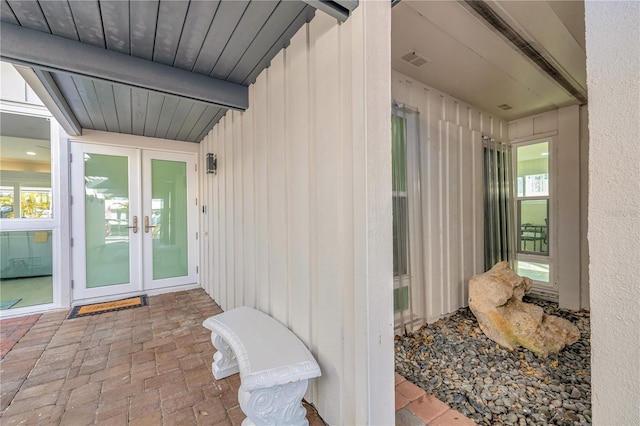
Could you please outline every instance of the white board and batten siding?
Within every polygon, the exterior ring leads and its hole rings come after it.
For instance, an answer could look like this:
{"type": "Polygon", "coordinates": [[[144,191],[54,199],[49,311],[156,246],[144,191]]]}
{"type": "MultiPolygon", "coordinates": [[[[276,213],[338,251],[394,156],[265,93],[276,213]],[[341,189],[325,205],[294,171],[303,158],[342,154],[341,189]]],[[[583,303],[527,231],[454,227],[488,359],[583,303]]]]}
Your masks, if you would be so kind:
{"type": "Polygon", "coordinates": [[[217,175],[204,175],[201,182],[204,211],[201,221],[201,285],[225,311],[243,305],[255,307],[284,323],[309,347],[321,366],[322,377],[312,380],[307,397],[329,424],[392,424],[394,420],[391,207],[390,93],[389,8],[385,2],[362,2],[346,23],[338,25],[335,20],[320,12],[293,37],[289,46],[277,55],[249,89],[249,110],[227,113],[200,144],[203,160],[207,152],[217,154],[217,175]]]}
{"type": "Polygon", "coordinates": [[[2,77],[2,83],[0,86],[0,100],[39,106],[44,106],[42,102],[28,85],[22,76],[17,71],[12,64],[5,62],[0,62],[0,74],[2,77]]]}
{"type": "Polygon", "coordinates": [[[396,71],[392,71],[392,96],[396,101],[418,109],[420,128],[422,222],[423,233],[424,291],[421,295],[425,300],[413,301],[414,307],[429,323],[468,305],[468,281],[473,275],[484,272],[484,216],[483,193],[483,151],[482,134],[500,141],[507,141],[507,122],[462,102],[442,92],[427,86],[396,71]]]}

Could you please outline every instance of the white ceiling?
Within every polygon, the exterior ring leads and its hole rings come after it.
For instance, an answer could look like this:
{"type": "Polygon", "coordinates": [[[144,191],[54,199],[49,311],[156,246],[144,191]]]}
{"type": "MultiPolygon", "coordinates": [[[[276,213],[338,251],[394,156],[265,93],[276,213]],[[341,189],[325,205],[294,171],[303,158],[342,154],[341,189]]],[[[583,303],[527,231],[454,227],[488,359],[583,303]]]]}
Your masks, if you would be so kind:
{"type": "Polygon", "coordinates": [[[36,162],[50,162],[50,119],[2,112],[0,115],[0,162],[3,160],[20,160],[36,162]],[[28,155],[27,152],[35,153],[35,155],[28,155]]]}
{"type": "MultiPolygon", "coordinates": [[[[403,0],[392,9],[392,66],[395,70],[506,120],[511,120],[561,107],[581,103],[526,57],[484,20],[471,11],[462,1],[415,1],[403,0]],[[431,61],[420,68],[399,59],[412,50],[431,61]],[[512,109],[505,111],[497,107],[503,104],[511,105],[512,109]]],[[[518,1],[498,2],[490,0],[486,3],[518,33],[530,43],[580,91],[586,94],[586,85],[584,29],[584,3],[580,1],[518,1]]]]}

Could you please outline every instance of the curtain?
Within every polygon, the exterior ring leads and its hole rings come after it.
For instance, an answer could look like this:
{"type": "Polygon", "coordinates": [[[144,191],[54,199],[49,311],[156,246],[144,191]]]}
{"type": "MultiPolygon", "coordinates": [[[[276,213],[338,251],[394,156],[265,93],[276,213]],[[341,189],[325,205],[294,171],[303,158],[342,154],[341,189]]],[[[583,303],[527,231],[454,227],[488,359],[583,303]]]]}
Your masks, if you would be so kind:
{"type": "Polygon", "coordinates": [[[484,155],[484,186],[485,236],[485,271],[500,261],[508,261],[511,267],[514,267],[516,245],[514,227],[514,200],[512,152],[511,148],[508,144],[499,142],[483,135],[484,155]]]}

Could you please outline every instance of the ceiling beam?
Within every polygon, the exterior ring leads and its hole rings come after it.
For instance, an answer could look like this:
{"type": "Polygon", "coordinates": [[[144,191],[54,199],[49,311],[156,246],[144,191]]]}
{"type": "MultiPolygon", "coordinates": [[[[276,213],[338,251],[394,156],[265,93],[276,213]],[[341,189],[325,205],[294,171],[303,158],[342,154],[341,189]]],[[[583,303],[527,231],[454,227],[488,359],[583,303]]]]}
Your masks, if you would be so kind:
{"type": "Polygon", "coordinates": [[[248,87],[162,64],[34,30],[3,22],[0,28],[0,59],[7,62],[41,69],[51,72],[61,72],[152,91],[167,95],[171,95],[237,110],[246,110],[248,106],[248,87]]]}
{"type": "Polygon", "coordinates": [[[17,65],[14,67],[35,93],[44,104],[56,120],[63,128],[68,135],[75,136],[80,136],[82,133],[82,128],[51,75],[45,71],[35,70],[29,67],[17,65]]]}
{"type": "Polygon", "coordinates": [[[303,0],[304,2],[317,9],[335,18],[341,22],[345,22],[348,18],[351,12],[358,6],[359,2],[358,0],[303,0]]]}
{"type": "Polygon", "coordinates": [[[536,46],[532,40],[528,40],[515,29],[484,0],[463,0],[462,5],[467,7],[473,13],[481,18],[494,29],[543,72],[545,73],[572,96],[582,104],[587,104],[587,94],[574,79],[559,66],[553,63],[554,61],[551,55],[536,46]]]}

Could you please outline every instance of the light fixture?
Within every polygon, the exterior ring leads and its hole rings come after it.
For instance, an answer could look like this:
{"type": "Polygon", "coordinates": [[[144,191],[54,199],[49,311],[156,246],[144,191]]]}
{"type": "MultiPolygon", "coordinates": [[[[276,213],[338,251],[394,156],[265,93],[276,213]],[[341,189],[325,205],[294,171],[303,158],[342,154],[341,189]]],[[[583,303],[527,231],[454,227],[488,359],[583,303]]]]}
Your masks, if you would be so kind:
{"type": "Polygon", "coordinates": [[[209,174],[216,174],[217,170],[217,158],[215,154],[211,153],[207,153],[206,156],[206,173],[209,174]]]}
{"type": "Polygon", "coordinates": [[[31,156],[35,156],[36,154],[35,152],[31,151],[27,151],[26,154],[31,156]]]}

